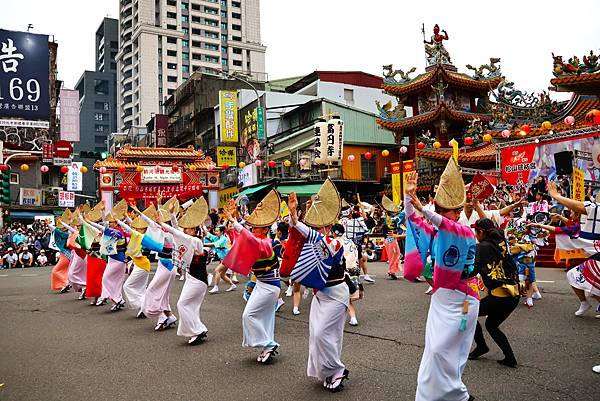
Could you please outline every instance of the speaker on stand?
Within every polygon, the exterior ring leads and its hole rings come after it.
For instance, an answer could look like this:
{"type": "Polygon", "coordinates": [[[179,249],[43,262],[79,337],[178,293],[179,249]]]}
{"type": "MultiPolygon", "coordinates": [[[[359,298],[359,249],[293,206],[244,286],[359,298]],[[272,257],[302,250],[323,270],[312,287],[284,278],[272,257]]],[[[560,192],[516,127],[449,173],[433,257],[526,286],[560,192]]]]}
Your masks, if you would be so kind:
{"type": "Polygon", "coordinates": [[[555,165],[556,169],[556,175],[571,175],[573,172],[573,153],[570,151],[559,152],[554,154],[555,165]]]}

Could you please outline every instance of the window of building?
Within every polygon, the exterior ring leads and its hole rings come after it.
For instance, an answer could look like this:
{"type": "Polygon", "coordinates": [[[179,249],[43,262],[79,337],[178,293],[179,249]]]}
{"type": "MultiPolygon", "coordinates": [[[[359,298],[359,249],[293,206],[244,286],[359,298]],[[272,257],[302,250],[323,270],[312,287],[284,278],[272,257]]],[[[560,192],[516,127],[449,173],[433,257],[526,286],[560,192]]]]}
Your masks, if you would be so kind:
{"type": "Polygon", "coordinates": [[[209,50],[218,51],[219,49],[219,45],[210,43],[205,43],[204,48],[208,49],[209,50]]]}
{"type": "Polygon", "coordinates": [[[177,82],[177,77],[175,76],[168,76],[167,79],[168,82],[177,82]]]}
{"type": "Polygon", "coordinates": [[[188,33],[189,35],[189,29],[187,28],[182,28],[182,32],[187,35],[188,33]]]}
{"type": "Polygon", "coordinates": [[[235,41],[240,41],[241,43],[242,39],[243,38],[236,36],[232,36],[232,40],[235,41]]]}
{"type": "Polygon", "coordinates": [[[232,4],[232,8],[233,7],[241,8],[241,2],[236,1],[232,1],[231,6],[232,4]]]}
{"type": "Polygon", "coordinates": [[[228,59],[226,58],[222,58],[221,61],[222,65],[227,65],[228,63],[228,59]]]}
{"type": "Polygon", "coordinates": [[[177,18],[177,13],[175,12],[167,12],[167,18],[173,18],[173,19],[177,18]]]}
{"type": "Polygon", "coordinates": [[[98,132],[103,132],[105,131],[105,127],[104,125],[96,124],[95,125],[95,131],[98,132]]]}
{"type": "MultiPolygon", "coordinates": [[[[12,184],[19,185],[19,173],[10,173],[10,184],[12,184]]],[[[46,175],[50,175],[48,174],[43,174],[46,175]]]]}
{"type": "Polygon", "coordinates": [[[186,48],[189,47],[189,40],[182,40],[182,47],[186,48]]]}
{"type": "Polygon", "coordinates": [[[221,49],[223,54],[227,54],[228,50],[228,47],[224,46],[221,46],[221,49]]]}
{"type": "Polygon", "coordinates": [[[204,58],[205,61],[213,63],[219,63],[219,57],[205,55],[204,58]]]}
{"type": "Polygon", "coordinates": [[[204,7],[204,12],[208,14],[214,15],[218,15],[219,14],[219,10],[215,8],[208,7],[204,7]]]}
{"type": "Polygon", "coordinates": [[[178,69],[177,68],[177,64],[175,63],[167,63],[167,69],[174,70],[178,69]]]}
{"type": "Polygon", "coordinates": [[[227,30],[227,23],[223,22],[221,22],[221,29],[223,30],[227,30]]]}
{"type": "Polygon", "coordinates": [[[117,68],[117,64],[115,62],[111,62],[110,67],[111,69],[116,70],[117,68]]]}
{"type": "Polygon", "coordinates": [[[188,10],[188,3],[184,2],[182,2],[181,7],[181,9],[186,10],[188,10]]]}
{"type": "Polygon", "coordinates": [[[192,53],[192,59],[195,60],[201,60],[201,54],[197,53],[192,53]]]}
{"type": "Polygon", "coordinates": [[[192,10],[196,10],[197,11],[201,10],[201,6],[198,4],[192,3],[191,6],[192,10]]]}
{"type": "Polygon", "coordinates": [[[174,6],[178,5],[177,4],[176,0],[167,0],[167,5],[174,6]]]}
{"type": "Polygon", "coordinates": [[[192,28],[192,34],[195,35],[201,35],[201,30],[198,28],[192,28]]]}
{"type": "Polygon", "coordinates": [[[189,73],[189,66],[185,65],[183,65],[182,68],[182,72],[187,73],[189,73]]]}
{"type": "Polygon", "coordinates": [[[118,41],[111,41],[110,44],[111,47],[114,48],[118,48],[118,41]]]}
{"type": "Polygon", "coordinates": [[[177,30],[177,26],[175,25],[167,24],[167,29],[172,30],[177,30]]]}
{"type": "Polygon", "coordinates": [[[174,94],[175,93],[175,89],[168,89],[167,93],[168,93],[169,96],[174,94]]]}
{"type": "Polygon", "coordinates": [[[354,93],[353,89],[346,89],[345,87],[344,92],[344,99],[346,102],[353,103],[354,101],[354,93]]]}
{"type": "Polygon", "coordinates": [[[182,59],[185,60],[189,60],[189,53],[185,52],[183,52],[182,55],[182,59]]]}
{"type": "Polygon", "coordinates": [[[95,121],[103,121],[105,116],[103,113],[95,113],[94,116],[95,121]]]}
{"type": "Polygon", "coordinates": [[[172,44],[177,44],[177,38],[171,37],[167,37],[167,43],[172,44]]]}
{"type": "Polygon", "coordinates": [[[233,65],[236,66],[242,66],[242,61],[240,60],[233,60],[233,65]]]}
{"type": "Polygon", "coordinates": [[[167,54],[168,56],[177,57],[177,51],[175,50],[167,50],[167,54]]]}
{"type": "Polygon", "coordinates": [[[189,17],[187,16],[183,16],[182,15],[181,20],[184,23],[188,23],[189,21],[189,17]]]}
{"type": "Polygon", "coordinates": [[[219,26],[219,22],[215,20],[209,19],[204,19],[204,24],[210,26],[214,27],[218,27],[219,26]]]}
{"type": "Polygon", "coordinates": [[[95,102],[94,104],[94,108],[97,110],[108,110],[108,103],[102,102],[95,102]]]}
{"type": "Polygon", "coordinates": [[[196,47],[200,48],[202,46],[202,42],[198,41],[192,41],[192,47],[196,47]]]}
{"type": "Polygon", "coordinates": [[[235,54],[239,54],[241,55],[243,51],[241,50],[243,49],[237,48],[233,48],[233,53],[235,54]]]}
{"type": "Polygon", "coordinates": [[[221,37],[221,41],[223,42],[227,42],[228,38],[226,34],[222,34],[221,37]]]}
{"type": "Polygon", "coordinates": [[[232,29],[237,31],[241,31],[242,29],[241,25],[233,24],[232,27],[232,29]]]}
{"type": "Polygon", "coordinates": [[[377,180],[376,163],[376,156],[377,155],[373,154],[371,159],[367,160],[362,153],[361,158],[361,180],[377,180]]]}
{"type": "MultiPolygon", "coordinates": [[[[106,139],[104,136],[95,136],[95,144],[104,144],[106,139]]],[[[42,175],[45,176],[49,174],[47,174],[42,175]]]]}
{"type": "Polygon", "coordinates": [[[241,19],[242,15],[239,13],[232,13],[232,18],[239,19],[241,19]]]}
{"type": "Polygon", "coordinates": [[[213,39],[217,39],[219,38],[219,34],[211,31],[205,31],[205,35],[203,36],[213,39]]]}
{"type": "Polygon", "coordinates": [[[201,18],[198,16],[196,16],[192,15],[192,22],[195,23],[201,23],[201,18]]]}
{"type": "Polygon", "coordinates": [[[227,17],[227,12],[223,10],[221,10],[220,13],[220,15],[222,19],[226,19],[227,17]]]}
{"type": "Polygon", "coordinates": [[[99,95],[104,95],[108,94],[109,88],[108,80],[95,79],[94,81],[94,85],[95,93],[99,95]]]}
{"type": "Polygon", "coordinates": [[[221,7],[226,7],[227,5],[227,4],[226,0],[220,0],[220,3],[221,7]]]}
{"type": "Polygon", "coordinates": [[[163,78],[163,74],[158,74],[158,77],[159,81],[162,81],[163,78]]]}

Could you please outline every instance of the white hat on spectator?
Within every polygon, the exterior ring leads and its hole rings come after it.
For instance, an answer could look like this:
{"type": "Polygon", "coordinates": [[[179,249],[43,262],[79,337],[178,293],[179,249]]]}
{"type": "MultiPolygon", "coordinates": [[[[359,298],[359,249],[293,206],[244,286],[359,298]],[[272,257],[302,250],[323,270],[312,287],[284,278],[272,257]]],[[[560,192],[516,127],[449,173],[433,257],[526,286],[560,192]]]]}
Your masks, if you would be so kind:
{"type": "Polygon", "coordinates": [[[8,251],[12,251],[13,249],[14,248],[10,247],[6,250],[8,251]]]}

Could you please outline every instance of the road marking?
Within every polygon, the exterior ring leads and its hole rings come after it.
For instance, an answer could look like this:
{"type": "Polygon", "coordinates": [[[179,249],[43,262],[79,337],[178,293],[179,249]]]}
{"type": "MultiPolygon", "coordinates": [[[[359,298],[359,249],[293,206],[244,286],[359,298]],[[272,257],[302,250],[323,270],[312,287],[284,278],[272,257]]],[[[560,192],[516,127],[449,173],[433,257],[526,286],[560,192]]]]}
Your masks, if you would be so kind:
{"type": "Polygon", "coordinates": [[[555,283],[555,281],[548,281],[540,280],[536,280],[537,283],[555,283]]]}
{"type": "Polygon", "coordinates": [[[0,277],[7,277],[10,275],[0,275],[0,277]]]}
{"type": "Polygon", "coordinates": [[[22,274],[19,276],[24,277],[35,277],[39,275],[37,274],[22,274]]]}

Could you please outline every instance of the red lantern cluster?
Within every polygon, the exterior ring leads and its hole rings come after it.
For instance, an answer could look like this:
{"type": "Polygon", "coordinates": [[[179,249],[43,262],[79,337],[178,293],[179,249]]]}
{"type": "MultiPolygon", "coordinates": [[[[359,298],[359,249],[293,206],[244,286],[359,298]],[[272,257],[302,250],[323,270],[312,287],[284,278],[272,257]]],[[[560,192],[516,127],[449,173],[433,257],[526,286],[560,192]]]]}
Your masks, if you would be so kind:
{"type": "Polygon", "coordinates": [[[272,160],[271,159],[268,163],[268,165],[270,168],[274,168],[276,166],[276,162],[272,160]]]}
{"type": "Polygon", "coordinates": [[[531,128],[528,124],[524,124],[521,126],[521,130],[527,133],[530,133],[531,129],[531,128]]]}
{"type": "Polygon", "coordinates": [[[420,141],[417,145],[417,148],[420,149],[424,149],[425,147],[425,143],[421,142],[420,141]]]}
{"type": "Polygon", "coordinates": [[[464,140],[464,144],[468,146],[469,146],[473,145],[474,141],[472,137],[466,137],[464,140]]]}
{"type": "Polygon", "coordinates": [[[5,172],[10,170],[10,167],[8,165],[4,164],[3,164],[1,165],[0,166],[0,170],[1,172],[5,172]]]}
{"type": "Polygon", "coordinates": [[[367,160],[370,160],[372,157],[373,156],[371,152],[367,152],[364,154],[364,158],[367,160]]]}
{"type": "Polygon", "coordinates": [[[600,111],[596,109],[592,109],[587,113],[585,117],[585,121],[588,126],[596,125],[600,125],[600,111]]]}
{"type": "Polygon", "coordinates": [[[61,173],[65,174],[68,173],[69,169],[68,166],[62,166],[60,170],[61,172],[61,173]]]}

